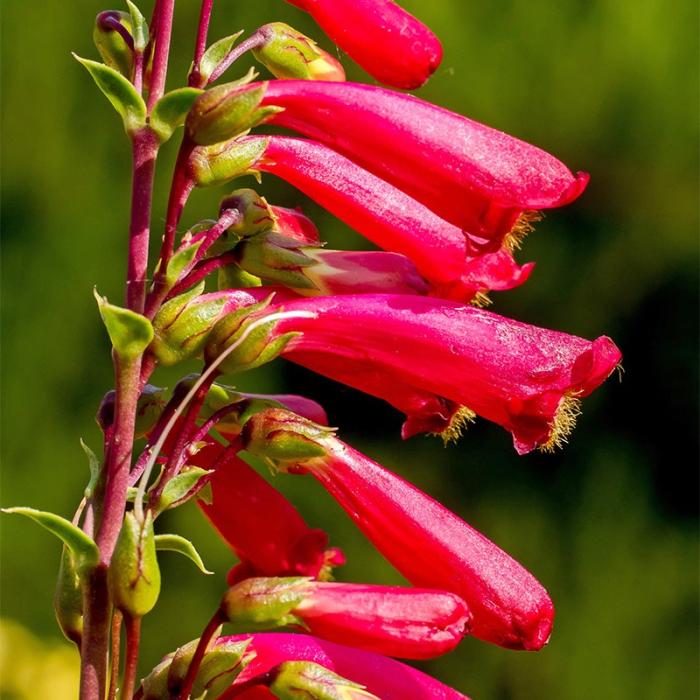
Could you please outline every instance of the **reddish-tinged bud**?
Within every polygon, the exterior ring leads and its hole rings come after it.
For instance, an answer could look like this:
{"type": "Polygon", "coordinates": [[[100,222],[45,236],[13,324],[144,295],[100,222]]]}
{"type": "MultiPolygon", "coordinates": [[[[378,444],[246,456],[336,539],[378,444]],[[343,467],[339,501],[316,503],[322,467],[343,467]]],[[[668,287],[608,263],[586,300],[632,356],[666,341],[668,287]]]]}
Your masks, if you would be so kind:
{"type": "MultiPolygon", "coordinates": [[[[166,389],[146,384],[138,400],[136,413],[135,432],[135,438],[145,437],[154,427],[166,403],[166,389]]],[[[104,433],[112,427],[114,419],[115,391],[111,390],[105,395],[99,407],[96,419],[99,426],[104,433]]]]}
{"type": "Polygon", "coordinates": [[[435,590],[361,584],[319,582],[301,578],[249,578],[237,584],[228,591],[222,604],[222,610],[230,622],[244,626],[252,625],[270,627],[290,625],[306,629],[316,636],[389,656],[416,659],[434,658],[453,649],[468,631],[471,618],[465,603],[455,594],[435,590]]]}
{"type": "Polygon", "coordinates": [[[288,238],[292,238],[300,242],[313,245],[320,242],[320,236],[317,228],[313,222],[298,209],[292,209],[276,206],[271,206],[275,217],[275,230],[288,238]]]}
{"type": "Polygon", "coordinates": [[[116,70],[129,79],[132,77],[134,56],[134,43],[132,35],[132,26],[130,13],[121,11],[111,10],[99,13],[96,18],[93,33],[93,40],[97,49],[106,65],[116,70]]]}
{"type": "MultiPolygon", "coordinates": [[[[341,565],[345,560],[338,549],[328,549],[328,536],[321,530],[309,528],[294,506],[278,491],[247,464],[229,452],[211,479],[212,503],[199,502],[200,507],[215,528],[240,559],[241,563],[229,575],[230,585],[250,576],[300,576],[325,577],[332,566],[341,565]]],[[[222,447],[211,451],[201,451],[194,456],[192,461],[200,466],[208,469],[212,467],[221,453],[222,447]]]]}
{"type": "Polygon", "coordinates": [[[260,138],[243,140],[235,139],[224,143],[206,147],[198,147],[193,150],[188,163],[189,174],[198,187],[206,187],[224,184],[237,177],[254,172],[256,166],[267,147],[267,138],[260,138]]]}
{"type": "Polygon", "coordinates": [[[257,34],[263,38],[263,42],[251,51],[256,59],[266,67],[276,78],[333,81],[345,81],[345,73],[339,61],[317,46],[316,42],[281,21],[265,25],[258,30],[257,34]]]}
{"type": "Polygon", "coordinates": [[[260,633],[236,636],[222,639],[251,640],[249,650],[256,655],[236,680],[231,690],[223,695],[221,700],[227,700],[236,696],[239,686],[252,683],[253,679],[262,677],[280,664],[289,661],[312,661],[365,687],[367,691],[384,700],[465,700],[465,696],[416,669],[384,656],[344,646],[302,634],[260,633]]]}
{"type": "Polygon", "coordinates": [[[288,0],[293,4],[310,13],[330,38],[376,79],[391,86],[404,89],[414,89],[421,86],[439,66],[442,58],[442,48],[438,39],[427,27],[391,0],[288,0]]]}
{"type": "Polygon", "coordinates": [[[281,664],[270,672],[272,679],[269,685],[270,691],[280,700],[381,700],[376,696],[366,691],[363,687],[336,674],[319,664],[307,661],[288,661],[281,664]]]}
{"type": "Polygon", "coordinates": [[[260,107],[265,91],[265,84],[259,84],[242,87],[240,81],[235,81],[208,90],[197,98],[188,114],[185,125],[189,138],[196,144],[202,146],[214,145],[228,140],[250,129],[278,111],[276,107],[260,107]]]}

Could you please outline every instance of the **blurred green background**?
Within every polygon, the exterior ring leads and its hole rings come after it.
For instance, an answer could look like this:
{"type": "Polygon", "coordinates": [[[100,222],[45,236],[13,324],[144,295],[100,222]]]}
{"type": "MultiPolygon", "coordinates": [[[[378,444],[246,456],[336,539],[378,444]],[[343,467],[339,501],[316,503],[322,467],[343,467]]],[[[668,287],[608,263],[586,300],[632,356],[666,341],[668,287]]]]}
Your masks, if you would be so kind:
{"type": "MultiPolygon", "coordinates": [[[[525,287],[495,298],[494,310],[533,323],[586,336],[611,335],[625,353],[623,382],[612,379],[588,401],[568,448],[553,456],[516,457],[506,432],[481,420],[449,450],[432,438],[399,439],[400,416],[380,403],[281,362],[240,380],[246,389],[299,391],[322,401],[346,440],[412,480],[491,537],[535,573],[551,592],[559,614],[550,646],[538,654],[514,653],[467,638],[456,652],[423,667],[476,699],[656,699],[697,697],[697,342],[698,6],[693,0],[565,0],[503,0],[491,3],[406,0],[402,3],[429,24],[444,42],[445,60],[421,96],[535,143],[593,176],[586,194],[570,208],[550,213],[526,242],[519,260],[537,260],[537,269],[525,287]]],[[[116,302],[122,298],[130,152],[116,115],[68,51],[94,58],[92,18],[106,6],[93,0],[66,3],[2,0],[2,237],[2,505],[24,504],[72,515],[88,473],[78,441],[81,436],[97,450],[100,442],[92,414],[112,379],[108,350],[91,293],[93,285],[116,302]]],[[[0,687],[3,698],[71,698],[73,655],[54,625],[50,602],[60,549],[46,532],[20,519],[2,518],[2,630],[0,634],[0,687]]],[[[162,558],[165,584],[160,604],[145,624],[142,672],[179,644],[198,635],[222,591],[231,557],[191,504],[168,516],[166,528],[190,535],[216,576],[204,578],[185,560],[166,553],[162,558]]],[[[344,580],[399,581],[317,484],[299,477],[278,477],[276,484],[293,498],[311,524],[328,529],[350,559],[338,575],[344,580]]],[[[217,2],[211,39],[275,19],[286,21],[331,47],[307,16],[284,2],[217,2]]],[[[365,243],[289,188],[267,177],[262,188],[274,204],[303,205],[335,247],[362,247],[365,243]]],[[[170,87],[181,84],[190,60],[198,2],[178,2],[170,87]]],[[[161,229],[169,172],[177,139],[166,148],[158,176],[153,229],[161,229]]],[[[183,224],[212,215],[222,191],[196,192],[183,224]]],[[[351,79],[368,79],[345,57],[341,57],[351,79]]],[[[173,373],[156,375],[154,382],[172,387],[173,373]]]]}

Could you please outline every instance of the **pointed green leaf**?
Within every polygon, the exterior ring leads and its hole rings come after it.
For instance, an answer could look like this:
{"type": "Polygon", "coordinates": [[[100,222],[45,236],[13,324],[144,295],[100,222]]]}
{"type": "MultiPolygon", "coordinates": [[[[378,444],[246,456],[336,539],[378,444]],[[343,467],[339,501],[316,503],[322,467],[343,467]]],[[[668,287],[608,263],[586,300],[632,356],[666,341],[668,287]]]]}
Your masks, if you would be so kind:
{"type": "Polygon", "coordinates": [[[205,483],[198,483],[212,471],[206,470],[199,467],[193,467],[182,472],[168,481],[163,490],[158,503],[154,505],[159,513],[167,509],[179,506],[196,494],[198,490],[198,486],[202,487],[205,483]]]}
{"type": "Polygon", "coordinates": [[[54,513],[42,511],[27,507],[15,507],[1,510],[5,513],[23,515],[33,520],[58,537],[71,551],[75,557],[77,568],[81,572],[97,564],[99,557],[99,552],[96,544],[86,533],[66,519],[54,513]]]}
{"type": "Polygon", "coordinates": [[[106,328],[113,346],[118,355],[126,359],[132,359],[144,351],[153,340],[154,332],[151,322],[145,317],[135,312],[108,303],[107,299],[101,296],[95,291],[95,295],[101,316],[106,328]]]}
{"type": "Polygon", "coordinates": [[[88,459],[90,474],[90,479],[84,493],[85,497],[89,499],[92,494],[100,474],[100,464],[98,459],[95,454],[81,438],[80,444],[88,459]]]}
{"type": "Polygon", "coordinates": [[[243,30],[237,33],[226,37],[217,41],[208,48],[200,60],[199,73],[206,82],[220,62],[228,55],[237,39],[243,34],[243,30]]]}
{"type": "Polygon", "coordinates": [[[132,133],[145,125],[147,112],[146,104],[128,79],[115,70],[103,64],[72,54],[87,69],[95,82],[123,119],[125,129],[128,133],[132,133]]]}
{"type": "Polygon", "coordinates": [[[200,571],[205,574],[213,574],[213,572],[207,570],[200,556],[192,542],[181,536],[176,534],[161,534],[155,536],[156,549],[177,552],[187,557],[194,562],[200,571]]]}
{"type": "Polygon", "coordinates": [[[163,96],[155,105],[149,119],[150,127],[157,135],[161,143],[168,141],[177,127],[183,125],[186,117],[195,100],[204,91],[196,88],[188,87],[174,90],[163,96]]]}
{"type": "Polygon", "coordinates": [[[168,263],[166,271],[166,282],[168,287],[172,287],[179,279],[184,270],[186,270],[192,262],[198,250],[201,245],[202,241],[198,242],[183,249],[174,254],[168,263]]]}
{"type": "Polygon", "coordinates": [[[137,6],[130,0],[126,0],[131,19],[134,48],[137,51],[142,51],[146,48],[149,38],[149,31],[147,22],[137,6]]]}

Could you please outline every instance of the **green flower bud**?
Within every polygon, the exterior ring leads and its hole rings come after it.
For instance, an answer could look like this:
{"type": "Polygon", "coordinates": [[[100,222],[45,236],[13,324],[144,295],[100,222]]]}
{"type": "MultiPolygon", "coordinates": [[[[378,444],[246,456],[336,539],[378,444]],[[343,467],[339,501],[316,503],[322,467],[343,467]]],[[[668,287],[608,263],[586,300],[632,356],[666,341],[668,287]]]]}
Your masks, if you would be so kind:
{"type": "Polygon", "coordinates": [[[258,367],[278,357],[287,345],[298,333],[291,332],[280,335],[275,334],[276,321],[262,322],[251,331],[248,329],[261,318],[260,313],[269,306],[272,296],[265,300],[230,313],[217,322],[208,337],[204,353],[205,359],[209,365],[227,350],[229,352],[219,366],[220,371],[227,373],[234,373],[258,367]],[[230,346],[235,346],[235,350],[229,351],[230,346]]]}
{"type": "Polygon", "coordinates": [[[345,73],[340,63],[328,53],[318,47],[314,41],[285,23],[276,22],[265,25],[258,30],[258,34],[266,38],[264,43],[251,51],[256,59],[266,67],[276,77],[282,79],[304,79],[334,81],[345,81],[345,73]]]}
{"type": "Polygon", "coordinates": [[[261,107],[260,104],[267,88],[266,83],[241,87],[239,80],[210,89],[200,95],[195,101],[188,114],[185,125],[189,137],[196,145],[207,146],[227,141],[249,130],[277,112],[282,111],[277,107],[261,107]]]}
{"type": "Polygon", "coordinates": [[[249,288],[262,286],[262,279],[243,270],[236,264],[232,264],[223,267],[218,270],[217,281],[217,286],[218,290],[249,288]]]}
{"type": "Polygon", "coordinates": [[[193,289],[174,298],[163,305],[153,320],[154,338],[148,349],[163,366],[171,366],[199,355],[207,342],[209,333],[219,319],[223,317],[236,302],[225,292],[203,294],[204,282],[193,289]]]}
{"type": "Polygon", "coordinates": [[[245,240],[235,249],[235,254],[242,269],[267,281],[279,283],[295,289],[314,289],[315,285],[303,273],[304,268],[316,265],[316,260],[306,255],[305,250],[310,246],[302,244],[298,241],[277,233],[271,232],[258,235],[245,240]]]}
{"type": "Polygon", "coordinates": [[[96,18],[93,33],[93,41],[105,64],[119,72],[130,80],[133,72],[134,52],[131,18],[129,13],[121,11],[112,10],[99,13],[96,18]]]}
{"type": "Polygon", "coordinates": [[[82,590],[79,576],[73,555],[68,547],[64,546],[61,558],[56,588],[53,601],[56,618],[61,629],[66,638],[73,642],[80,648],[81,643],[83,624],[82,590]]]}
{"type": "Polygon", "coordinates": [[[264,137],[254,137],[256,138],[236,139],[212,146],[194,148],[189,161],[189,171],[197,187],[214,186],[224,184],[235,178],[247,174],[254,173],[255,166],[263,155],[268,145],[268,139],[264,137]]]}
{"type": "Polygon", "coordinates": [[[313,579],[306,577],[287,577],[283,578],[267,577],[254,577],[242,581],[229,589],[222,601],[221,610],[229,622],[248,628],[268,628],[292,624],[303,626],[303,622],[292,613],[303,601],[310,592],[309,584],[313,579]]]}
{"type": "Polygon", "coordinates": [[[161,578],[156,553],[156,548],[152,514],[149,510],[144,522],[140,523],[132,512],[127,512],[124,521],[109,568],[109,584],[114,605],[124,613],[136,618],[145,616],[155,605],[160,593],[161,578]]]}
{"type": "Polygon", "coordinates": [[[363,686],[348,680],[320,665],[309,661],[288,661],[279,665],[272,672],[274,679],[269,686],[270,691],[281,700],[380,700],[376,696],[364,690],[363,686]]]}
{"type": "Polygon", "coordinates": [[[242,438],[244,448],[251,453],[264,459],[281,469],[299,464],[305,461],[326,456],[326,450],[323,443],[326,438],[333,434],[334,429],[322,426],[284,409],[272,408],[257,413],[249,418],[243,429],[242,438]]]}

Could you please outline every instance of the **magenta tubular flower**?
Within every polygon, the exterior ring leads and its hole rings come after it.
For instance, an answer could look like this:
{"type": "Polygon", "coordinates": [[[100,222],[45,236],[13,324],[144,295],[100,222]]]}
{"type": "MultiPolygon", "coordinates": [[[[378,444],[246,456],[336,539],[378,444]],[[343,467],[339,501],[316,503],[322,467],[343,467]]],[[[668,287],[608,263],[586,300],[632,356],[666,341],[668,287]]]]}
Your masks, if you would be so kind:
{"type": "Polygon", "coordinates": [[[512,649],[538,650],[549,640],[554,613],[551,601],[546,591],[530,573],[488,539],[423,492],[333,437],[323,443],[330,455],[308,468],[346,511],[382,554],[413,584],[453,591],[465,600],[473,615],[472,633],[478,638],[512,649]]]}
{"type": "Polygon", "coordinates": [[[286,624],[301,626],[316,636],[389,656],[412,659],[434,658],[453,649],[469,631],[471,616],[465,602],[455,594],[437,590],[349,583],[316,582],[301,578],[250,578],[229,589],[222,603],[222,609],[228,621],[239,625],[256,624],[271,626],[286,624]]]}
{"type": "Polygon", "coordinates": [[[270,120],[275,124],[290,128],[323,143],[394,185],[425,205],[444,219],[497,248],[504,235],[508,233],[522,212],[562,206],[576,199],[585,188],[589,175],[582,173],[575,175],[557,159],[540,149],[504,133],[411,96],[361,84],[299,81],[270,81],[262,104],[284,107],[270,120]]]}
{"type": "MultiPolygon", "coordinates": [[[[336,548],[327,549],[328,537],[322,530],[309,528],[293,505],[280,493],[243,461],[229,453],[224,463],[220,464],[211,479],[213,497],[211,505],[199,500],[199,506],[227,544],[231,547],[242,562],[229,573],[229,584],[251,576],[273,576],[296,575],[316,577],[325,575],[330,567],[344,563],[343,554],[336,548]]],[[[199,466],[210,469],[213,462],[201,463],[192,461],[199,466]]]]}
{"type": "MultiPolygon", "coordinates": [[[[398,189],[324,146],[311,141],[274,136],[265,138],[269,141],[263,157],[254,167],[273,174],[292,184],[351,227],[385,250],[401,253],[409,258],[428,280],[443,283],[453,281],[461,275],[466,257],[466,240],[461,230],[446,223],[427,208],[398,189]]],[[[249,137],[242,142],[263,137],[249,137]]]]}
{"type": "Polygon", "coordinates": [[[442,58],[442,47],[436,36],[421,22],[390,0],[287,0],[292,4],[310,13],[327,35],[369,73],[382,83],[404,89],[420,88],[438,67],[442,58]]]}
{"type": "Polygon", "coordinates": [[[259,633],[221,638],[216,644],[222,644],[228,641],[252,639],[247,651],[254,652],[255,656],[234,682],[232,688],[221,696],[220,700],[237,697],[249,700],[275,697],[267,690],[251,690],[242,695],[236,695],[236,688],[265,673],[285,661],[294,660],[315,662],[344,677],[361,684],[370,692],[385,700],[468,700],[464,695],[417,670],[385,656],[351,648],[302,634],[268,633],[259,633]]]}
{"type": "Polygon", "coordinates": [[[448,400],[504,427],[512,433],[516,450],[522,454],[538,447],[549,448],[565,440],[573,425],[579,399],[589,394],[603,382],[620,362],[620,352],[609,338],[601,337],[592,341],[514,321],[486,311],[448,301],[418,296],[384,295],[350,295],[287,301],[284,310],[308,310],[317,314],[313,319],[281,320],[275,332],[302,331],[301,335],[289,344],[282,354],[326,375],[354,386],[352,365],[359,360],[360,381],[356,384],[373,385],[371,393],[391,399],[391,379],[398,378],[401,383],[448,400]],[[317,368],[311,361],[319,355],[326,358],[317,368]],[[375,372],[375,379],[368,380],[369,368],[375,372]]]}

